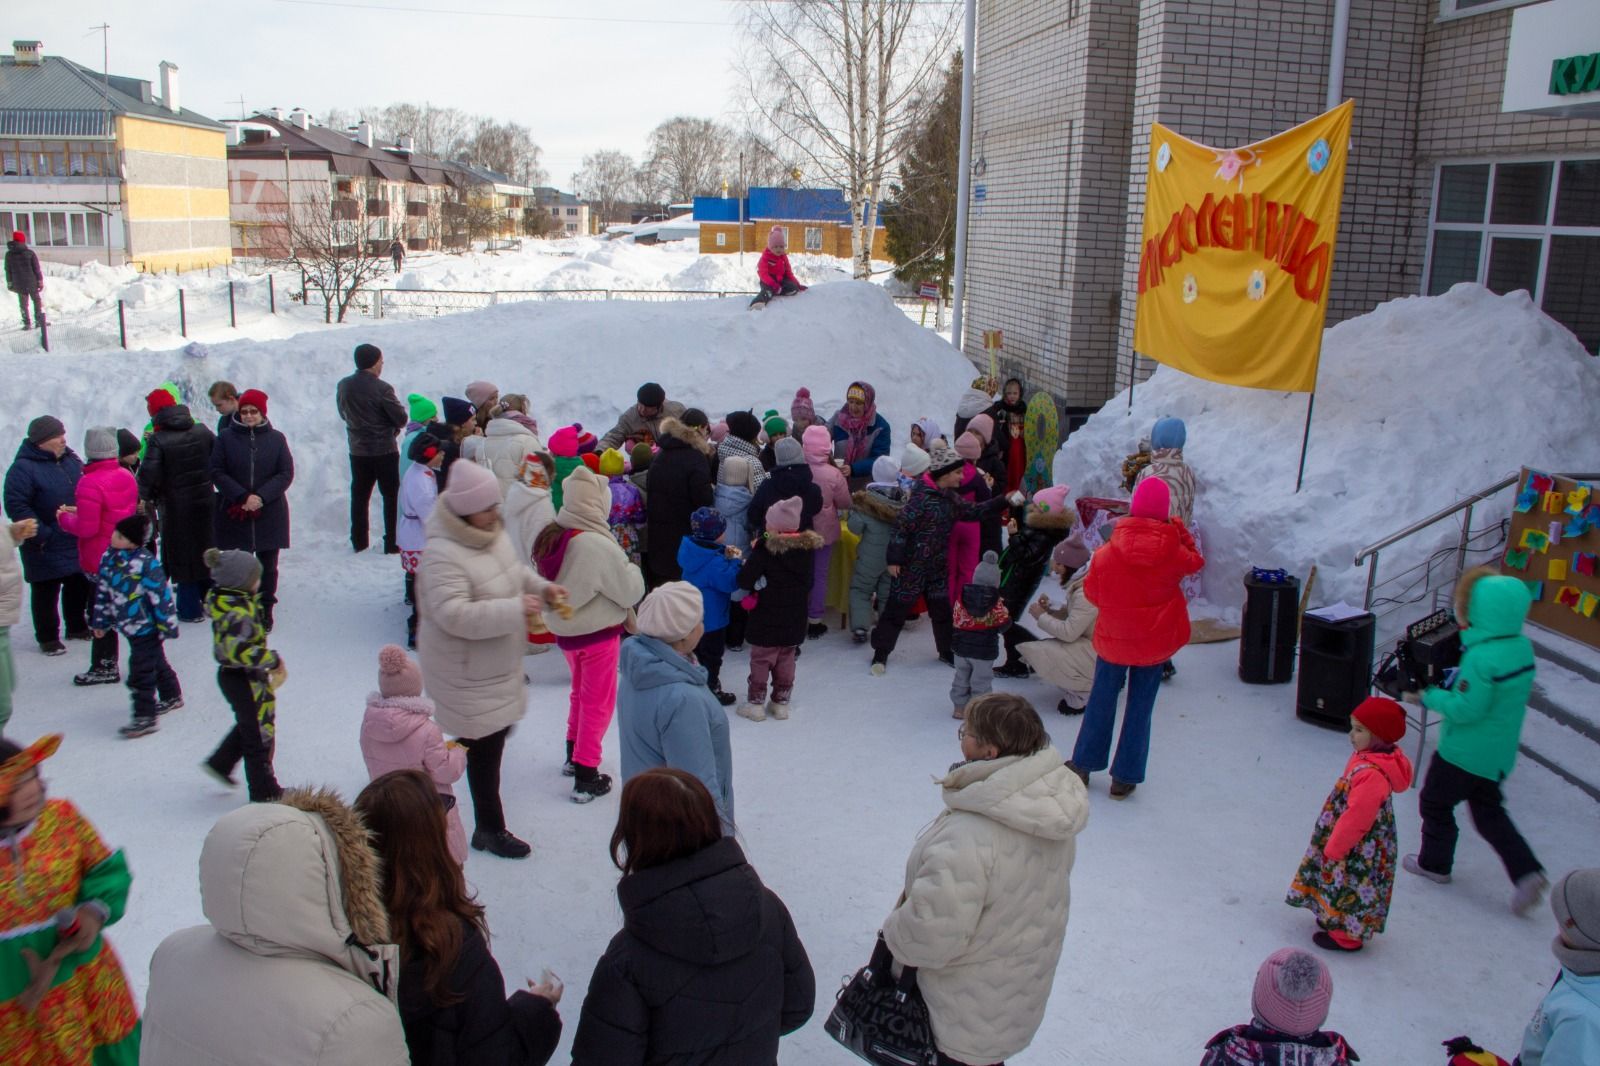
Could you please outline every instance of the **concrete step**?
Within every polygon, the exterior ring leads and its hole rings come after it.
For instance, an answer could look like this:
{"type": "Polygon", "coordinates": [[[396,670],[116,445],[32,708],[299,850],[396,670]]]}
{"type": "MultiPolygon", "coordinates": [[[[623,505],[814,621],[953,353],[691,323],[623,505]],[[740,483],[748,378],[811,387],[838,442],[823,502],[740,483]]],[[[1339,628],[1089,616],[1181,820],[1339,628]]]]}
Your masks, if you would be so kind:
{"type": "Polygon", "coordinates": [[[1600,650],[1532,625],[1527,629],[1538,659],[1536,676],[1520,745],[1522,753],[1600,802],[1600,650]]]}

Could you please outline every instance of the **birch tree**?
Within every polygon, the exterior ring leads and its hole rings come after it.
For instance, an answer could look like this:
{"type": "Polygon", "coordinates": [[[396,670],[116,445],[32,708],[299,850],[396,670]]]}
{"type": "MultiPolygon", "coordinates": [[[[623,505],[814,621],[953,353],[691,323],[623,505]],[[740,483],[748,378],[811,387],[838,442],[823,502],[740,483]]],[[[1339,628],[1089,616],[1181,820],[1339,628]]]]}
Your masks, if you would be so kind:
{"type": "Polygon", "coordinates": [[[917,116],[917,104],[949,54],[960,9],[956,4],[925,4],[912,0],[751,0],[744,15],[745,54],[742,64],[753,111],[773,129],[781,145],[793,148],[812,180],[842,189],[850,205],[855,277],[871,275],[871,236],[876,224],[876,198],[883,194],[897,145],[917,116]]]}

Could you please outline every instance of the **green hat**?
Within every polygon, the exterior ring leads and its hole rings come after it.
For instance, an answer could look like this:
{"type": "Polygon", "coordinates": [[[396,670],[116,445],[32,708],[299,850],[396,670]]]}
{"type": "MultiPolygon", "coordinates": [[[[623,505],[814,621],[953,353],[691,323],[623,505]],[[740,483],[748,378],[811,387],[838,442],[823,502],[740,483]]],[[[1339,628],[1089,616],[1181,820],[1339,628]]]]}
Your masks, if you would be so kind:
{"type": "Polygon", "coordinates": [[[436,420],[438,416],[438,407],[433,401],[419,394],[408,394],[407,400],[411,422],[426,423],[436,420]]]}
{"type": "Polygon", "coordinates": [[[788,424],[775,409],[768,409],[763,416],[763,427],[769,438],[783,435],[788,432],[788,424]]]}

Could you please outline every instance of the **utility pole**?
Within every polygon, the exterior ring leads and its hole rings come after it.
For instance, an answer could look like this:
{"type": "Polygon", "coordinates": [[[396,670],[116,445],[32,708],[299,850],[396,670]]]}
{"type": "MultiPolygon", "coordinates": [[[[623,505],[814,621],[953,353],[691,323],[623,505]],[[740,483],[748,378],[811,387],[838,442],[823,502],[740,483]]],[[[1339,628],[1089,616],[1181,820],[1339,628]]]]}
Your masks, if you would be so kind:
{"type": "Polygon", "coordinates": [[[748,195],[748,189],[745,183],[745,154],[742,149],[739,153],[740,182],[740,195],[738,212],[739,252],[741,270],[744,265],[744,255],[745,205],[748,195]]]}
{"type": "Polygon", "coordinates": [[[971,190],[973,86],[975,64],[976,0],[966,0],[962,81],[958,188],[952,295],[952,341],[957,350],[964,350],[964,306],[966,290],[965,277],[969,204],[971,190]]]}
{"type": "Polygon", "coordinates": [[[102,165],[104,213],[103,222],[103,234],[105,242],[106,267],[111,268],[114,264],[112,258],[112,215],[110,187],[112,166],[117,166],[116,140],[109,95],[109,24],[103,24],[90,28],[90,33],[101,32],[103,42],[102,85],[105,131],[111,139],[111,149],[102,165]]]}

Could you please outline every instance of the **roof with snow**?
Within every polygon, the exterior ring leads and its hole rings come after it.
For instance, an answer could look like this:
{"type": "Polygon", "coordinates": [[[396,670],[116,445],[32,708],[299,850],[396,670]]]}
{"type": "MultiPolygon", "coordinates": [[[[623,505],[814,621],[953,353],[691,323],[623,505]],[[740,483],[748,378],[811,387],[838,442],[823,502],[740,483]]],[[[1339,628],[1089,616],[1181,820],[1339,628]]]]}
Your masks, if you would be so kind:
{"type": "Polygon", "coordinates": [[[541,206],[551,206],[555,205],[570,206],[581,206],[584,202],[576,196],[553,187],[542,186],[533,188],[537,199],[537,203],[541,206]]]}
{"type": "Polygon", "coordinates": [[[343,132],[319,125],[303,128],[290,121],[278,119],[269,114],[257,113],[248,120],[248,126],[276,130],[279,136],[268,140],[230,145],[227,150],[229,159],[282,158],[285,147],[293,158],[327,159],[331,172],[339,175],[357,177],[379,177],[387,180],[432,185],[472,185],[462,165],[441,160],[415,152],[405,152],[396,147],[367,146],[343,132]]]}
{"type": "Polygon", "coordinates": [[[43,56],[40,63],[18,63],[14,56],[0,56],[0,136],[112,137],[106,111],[146,119],[221,131],[221,124],[185,107],[174,113],[156,100],[149,80],[113,75],[108,78],[61,56],[43,56]]]}
{"type": "Polygon", "coordinates": [[[535,195],[537,190],[516,181],[507,175],[482,166],[463,162],[458,160],[446,164],[461,171],[471,179],[469,183],[480,185],[486,184],[493,185],[497,191],[517,195],[535,195]]]}

